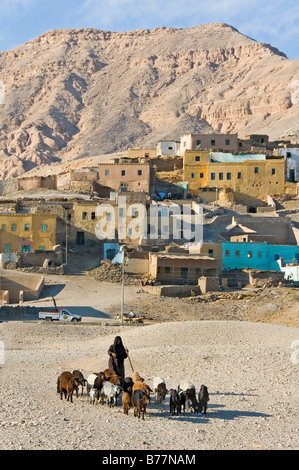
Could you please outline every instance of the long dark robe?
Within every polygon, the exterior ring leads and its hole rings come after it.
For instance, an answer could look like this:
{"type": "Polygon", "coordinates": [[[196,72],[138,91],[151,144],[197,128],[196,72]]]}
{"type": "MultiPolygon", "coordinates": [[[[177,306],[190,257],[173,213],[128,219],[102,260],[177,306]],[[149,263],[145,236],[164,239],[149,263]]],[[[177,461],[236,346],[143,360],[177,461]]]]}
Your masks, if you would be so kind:
{"type": "Polygon", "coordinates": [[[110,346],[108,350],[109,360],[108,365],[109,369],[110,369],[114,370],[117,375],[121,377],[121,385],[123,386],[124,382],[125,372],[124,363],[124,359],[127,358],[127,354],[123,345],[122,342],[119,344],[117,344],[117,339],[120,337],[116,337],[114,341],[113,345],[110,346]],[[116,353],[117,357],[113,357],[112,353],[116,353]]]}

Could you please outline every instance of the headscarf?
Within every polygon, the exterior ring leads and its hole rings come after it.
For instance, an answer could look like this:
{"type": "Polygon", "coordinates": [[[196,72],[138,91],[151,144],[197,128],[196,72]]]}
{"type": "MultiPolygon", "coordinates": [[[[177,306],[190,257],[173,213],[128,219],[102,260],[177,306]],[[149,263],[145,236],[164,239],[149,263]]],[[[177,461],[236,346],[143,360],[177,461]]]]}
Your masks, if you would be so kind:
{"type": "Polygon", "coordinates": [[[114,340],[114,342],[112,346],[112,348],[113,352],[117,354],[119,350],[124,349],[124,348],[121,337],[120,336],[116,336],[114,340]],[[120,341],[120,342],[118,345],[117,342],[119,339],[120,341]]]}

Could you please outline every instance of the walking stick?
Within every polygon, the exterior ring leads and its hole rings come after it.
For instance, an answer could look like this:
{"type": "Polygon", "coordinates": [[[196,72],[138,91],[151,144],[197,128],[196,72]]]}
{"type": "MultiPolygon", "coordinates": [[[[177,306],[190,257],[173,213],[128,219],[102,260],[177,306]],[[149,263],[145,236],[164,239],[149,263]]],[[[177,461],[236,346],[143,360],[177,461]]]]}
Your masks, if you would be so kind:
{"type": "Polygon", "coordinates": [[[131,368],[132,368],[132,372],[134,372],[134,371],[130,357],[128,353],[127,352],[127,356],[129,360],[131,368]]]}

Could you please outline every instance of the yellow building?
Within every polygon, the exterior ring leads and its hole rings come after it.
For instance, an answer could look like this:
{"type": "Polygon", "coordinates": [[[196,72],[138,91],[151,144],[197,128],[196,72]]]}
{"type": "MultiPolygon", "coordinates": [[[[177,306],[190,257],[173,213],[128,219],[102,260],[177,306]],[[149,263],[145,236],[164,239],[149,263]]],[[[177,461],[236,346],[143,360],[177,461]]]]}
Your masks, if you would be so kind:
{"type": "Polygon", "coordinates": [[[223,153],[204,151],[186,151],[184,157],[184,181],[188,182],[189,192],[198,197],[201,188],[215,188],[220,189],[224,188],[232,190],[236,196],[241,195],[246,195],[262,199],[269,195],[274,196],[284,194],[285,188],[285,164],[284,159],[276,158],[269,158],[261,154],[234,155],[229,153],[223,153]]]}
{"type": "Polygon", "coordinates": [[[35,250],[52,250],[56,243],[56,216],[49,214],[29,214],[7,213],[0,213],[0,252],[31,252],[35,250]]]}
{"type": "Polygon", "coordinates": [[[146,193],[125,193],[124,196],[121,192],[114,200],[104,199],[101,201],[78,201],[73,204],[73,213],[69,227],[68,238],[69,242],[76,245],[84,245],[89,242],[98,242],[102,239],[97,236],[103,234],[106,240],[118,240],[122,242],[131,242],[132,240],[136,243],[140,243],[141,239],[134,237],[135,220],[138,229],[138,233],[143,232],[139,226],[141,220],[146,231],[147,225],[147,218],[143,219],[142,216],[146,216],[146,193]]]}

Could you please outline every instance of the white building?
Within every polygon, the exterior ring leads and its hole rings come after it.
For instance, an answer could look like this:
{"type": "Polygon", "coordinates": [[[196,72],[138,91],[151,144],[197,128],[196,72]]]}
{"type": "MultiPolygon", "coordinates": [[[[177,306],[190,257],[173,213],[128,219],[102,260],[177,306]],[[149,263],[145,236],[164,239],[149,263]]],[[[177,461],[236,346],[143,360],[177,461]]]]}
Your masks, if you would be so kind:
{"type": "Polygon", "coordinates": [[[157,144],[157,156],[163,155],[168,156],[172,156],[179,155],[180,153],[180,141],[159,141],[157,144]]]}
{"type": "Polygon", "coordinates": [[[290,182],[294,182],[299,181],[299,147],[297,148],[283,148],[279,149],[279,155],[285,157],[286,165],[286,181],[290,182]]]}

